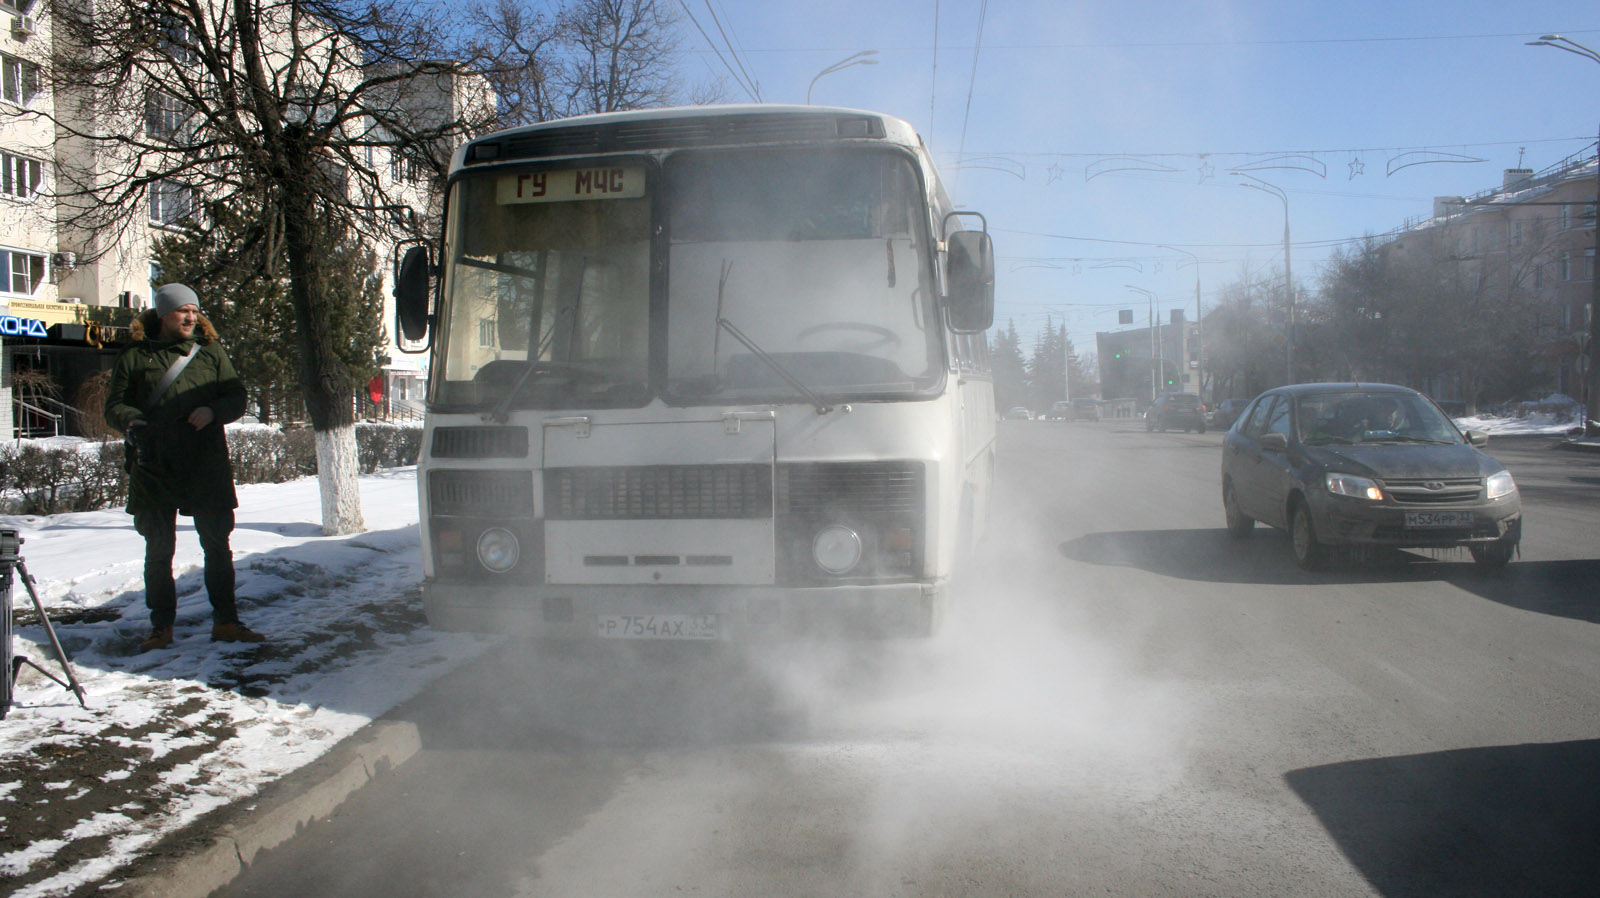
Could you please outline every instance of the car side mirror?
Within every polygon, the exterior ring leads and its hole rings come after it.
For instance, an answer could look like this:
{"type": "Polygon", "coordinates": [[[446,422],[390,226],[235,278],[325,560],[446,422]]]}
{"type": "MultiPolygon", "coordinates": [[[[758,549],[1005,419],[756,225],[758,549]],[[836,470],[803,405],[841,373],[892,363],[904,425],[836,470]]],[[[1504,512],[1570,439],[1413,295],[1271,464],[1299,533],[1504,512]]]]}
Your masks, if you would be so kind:
{"type": "Polygon", "coordinates": [[[1288,440],[1285,434],[1276,432],[1272,432],[1261,435],[1260,442],[1261,447],[1265,450],[1279,452],[1286,452],[1288,447],[1288,440]]]}
{"type": "Polygon", "coordinates": [[[1469,444],[1475,447],[1481,447],[1487,445],[1489,441],[1489,437],[1485,433],[1469,430],[1464,434],[1469,444]]]}

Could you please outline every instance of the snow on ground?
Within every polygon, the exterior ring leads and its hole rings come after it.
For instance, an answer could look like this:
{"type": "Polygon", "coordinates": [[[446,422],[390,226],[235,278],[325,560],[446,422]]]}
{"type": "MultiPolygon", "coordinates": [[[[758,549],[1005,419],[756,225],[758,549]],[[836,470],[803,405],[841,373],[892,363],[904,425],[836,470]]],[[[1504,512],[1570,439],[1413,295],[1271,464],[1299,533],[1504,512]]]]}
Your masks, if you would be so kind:
{"type": "MultiPolygon", "coordinates": [[[[10,713],[0,724],[0,881],[13,896],[59,895],[104,878],[163,836],[215,808],[254,795],[265,782],[302,767],[365,724],[420,691],[428,681],[481,652],[492,639],[429,630],[421,614],[416,469],[404,467],[361,478],[363,513],[371,531],[351,537],[322,537],[319,487],[314,477],[276,485],[242,485],[233,542],[241,619],[271,640],[260,646],[210,643],[210,607],[202,584],[200,551],[189,519],[181,517],[175,570],[180,596],[175,645],[140,655],[137,644],[149,631],[142,587],[142,541],[121,509],[40,517],[0,516],[0,527],[17,529],[24,541],[19,552],[88,697],[83,709],[72,693],[24,666],[10,713]]],[[[20,579],[11,588],[17,631],[13,649],[58,676],[63,675],[20,579]]]]}
{"type": "MultiPolygon", "coordinates": [[[[65,894],[105,880],[154,842],[217,807],[246,799],[268,781],[308,764],[341,740],[491,645],[494,639],[428,630],[421,611],[416,469],[404,467],[361,478],[364,517],[372,530],[352,537],[322,537],[317,480],[239,486],[240,508],[233,543],[241,617],[271,640],[259,646],[209,643],[210,610],[201,579],[201,558],[190,520],[181,517],[176,571],[180,595],[177,640],[168,650],[139,654],[136,646],[149,630],[141,583],[142,541],[121,509],[40,517],[0,516],[0,527],[17,529],[24,541],[20,553],[88,696],[82,709],[72,693],[24,667],[10,714],[0,724],[0,882],[17,898],[65,894]]],[[[1491,434],[1564,434],[1576,425],[1568,400],[1518,410],[1519,416],[1458,418],[1461,427],[1491,434]]],[[[17,625],[14,651],[61,675],[21,582],[11,590],[17,625]]]]}

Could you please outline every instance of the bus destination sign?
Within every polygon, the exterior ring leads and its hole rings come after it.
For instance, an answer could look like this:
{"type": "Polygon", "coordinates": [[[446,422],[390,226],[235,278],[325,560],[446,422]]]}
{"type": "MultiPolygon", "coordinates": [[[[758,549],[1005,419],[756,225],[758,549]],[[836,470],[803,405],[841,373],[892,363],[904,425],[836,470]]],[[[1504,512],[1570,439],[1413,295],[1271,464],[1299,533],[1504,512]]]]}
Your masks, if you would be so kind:
{"type": "Polygon", "coordinates": [[[501,176],[497,183],[497,200],[500,205],[531,203],[542,203],[643,197],[645,190],[645,168],[641,166],[539,171],[501,176]]]}

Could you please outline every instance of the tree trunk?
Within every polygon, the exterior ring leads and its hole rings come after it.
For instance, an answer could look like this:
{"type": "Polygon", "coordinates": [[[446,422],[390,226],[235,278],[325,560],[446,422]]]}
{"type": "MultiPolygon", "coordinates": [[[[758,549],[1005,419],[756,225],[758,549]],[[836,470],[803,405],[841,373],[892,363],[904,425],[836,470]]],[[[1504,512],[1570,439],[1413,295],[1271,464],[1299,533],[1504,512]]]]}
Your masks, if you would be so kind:
{"type": "MultiPolygon", "coordinates": [[[[300,362],[307,410],[316,438],[324,534],[343,535],[365,531],[357,482],[359,470],[354,424],[353,389],[346,367],[334,351],[329,304],[319,248],[327,245],[310,191],[283,190],[286,253],[290,270],[290,287],[300,347],[300,362]]],[[[306,159],[304,172],[315,164],[306,159]]]]}

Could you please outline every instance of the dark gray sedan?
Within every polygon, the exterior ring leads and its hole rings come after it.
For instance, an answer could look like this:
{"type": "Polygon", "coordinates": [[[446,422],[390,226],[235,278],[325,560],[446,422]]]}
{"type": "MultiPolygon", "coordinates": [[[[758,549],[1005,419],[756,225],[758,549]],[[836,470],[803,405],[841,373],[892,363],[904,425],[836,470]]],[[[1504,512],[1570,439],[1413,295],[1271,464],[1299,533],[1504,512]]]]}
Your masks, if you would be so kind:
{"type": "Polygon", "coordinates": [[[1488,438],[1475,432],[1460,432],[1430,399],[1409,388],[1379,384],[1303,384],[1274,389],[1257,396],[1224,439],[1221,468],[1223,505],[1230,535],[1246,538],[1256,521],[1288,531],[1295,562],[1307,570],[1322,566],[1334,546],[1379,546],[1399,548],[1466,547],[1479,566],[1501,567],[1515,555],[1521,536],[1521,500],[1511,474],[1496,460],[1478,449],[1488,438]]]}

